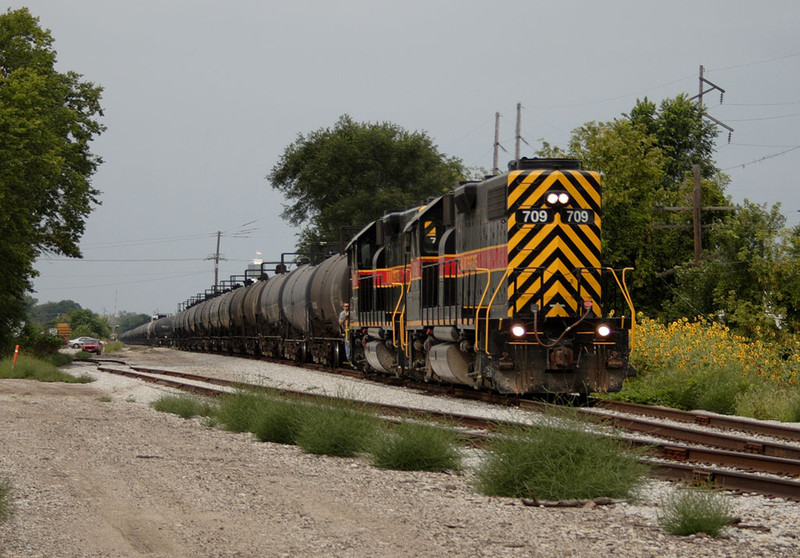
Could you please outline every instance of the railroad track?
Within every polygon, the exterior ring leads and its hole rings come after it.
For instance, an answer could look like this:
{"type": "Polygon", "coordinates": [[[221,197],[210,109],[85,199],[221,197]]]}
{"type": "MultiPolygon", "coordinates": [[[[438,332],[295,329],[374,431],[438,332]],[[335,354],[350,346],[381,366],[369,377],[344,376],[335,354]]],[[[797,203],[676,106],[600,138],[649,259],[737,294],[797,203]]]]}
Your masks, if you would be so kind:
{"type": "MultiPolygon", "coordinates": [[[[800,501],[800,444],[786,443],[800,441],[800,429],[747,419],[608,401],[598,401],[593,408],[568,409],[567,414],[598,425],[651,437],[643,440],[626,434],[623,438],[633,445],[644,447],[654,476],[671,480],[709,483],[730,490],[754,493],[800,501]]],[[[290,395],[312,400],[331,400],[329,396],[250,384],[195,374],[128,365],[122,361],[94,360],[99,370],[207,396],[217,396],[244,388],[258,390],[278,396],[290,395]]],[[[365,407],[381,415],[419,418],[427,420],[445,420],[452,425],[487,431],[521,423],[515,420],[490,419],[464,414],[380,403],[366,403],[365,407]]],[[[526,410],[560,415],[566,411],[562,407],[535,401],[520,400],[513,403],[526,410]]],[[[475,444],[486,434],[477,434],[475,444]]],[[[492,401],[481,394],[479,399],[492,401]]],[[[508,399],[503,397],[502,402],[508,404],[508,399]]]]}

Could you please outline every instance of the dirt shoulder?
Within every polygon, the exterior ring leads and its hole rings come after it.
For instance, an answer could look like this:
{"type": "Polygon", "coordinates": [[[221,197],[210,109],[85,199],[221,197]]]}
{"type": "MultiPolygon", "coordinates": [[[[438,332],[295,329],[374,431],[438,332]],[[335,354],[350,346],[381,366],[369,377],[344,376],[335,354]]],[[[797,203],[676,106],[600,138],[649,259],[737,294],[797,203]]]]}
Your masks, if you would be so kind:
{"type": "Polygon", "coordinates": [[[700,537],[681,539],[664,535],[657,526],[652,507],[622,505],[584,509],[552,509],[525,507],[519,500],[481,497],[470,488],[468,474],[436,474],[381,471],[361,459],[339,459],[306,455],[294,447],[257,443],[249,434],[234,434],[206,427],[200,419],[185,420],[152,410],[136,392],[143,389],[126,378],[112,384],[48,384],[19,380],[0,380],[0,476],[12,480],[17,513],[0,527],[0,557],[35,556],[405,556],[714,556],[795,555],[800,547],[793,538],[781,537],[766,541],[757,537],[716,540],[700,537]]]}

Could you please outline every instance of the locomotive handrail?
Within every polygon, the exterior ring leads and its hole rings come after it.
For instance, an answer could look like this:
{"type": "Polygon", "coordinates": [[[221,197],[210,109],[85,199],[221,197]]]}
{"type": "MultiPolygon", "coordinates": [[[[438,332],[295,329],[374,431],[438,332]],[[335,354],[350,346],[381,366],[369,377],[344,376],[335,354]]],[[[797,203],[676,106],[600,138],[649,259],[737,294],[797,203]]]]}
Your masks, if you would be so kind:
{"type": "MultiPolygon", "coordinates": [[[[622,282],[619,278],[613,268],[607,267],[606,269],[611,272],[626,301],[631,312],[631,318],[630,335],[632,339],[635,334],[635,311],[625,279],[625,275],[627,271],[631,271],[635,268],[629,267],[622,268],[622,282]]],[[[631,347],[633,344],[631,341],[631,347]]]]}
{"type": "Polygon", "coordinates": [[[487,275],[487,283],[485,287],[480,300],[476,309],[475,321],[476,325],[475,350],[479,351],[478,336],[477,334],[479,325],[479,315],[481,307],[490,286],[491,282],[491,271],[487,268],[477,268],[473,270],[469,270],[465,273],[478,272],[485,272],[487,275]]]}
{"type": "MultiPolygon", "coordinates": [[[[499,293],[507,278],[515,268],[509,267],[505,272],[487,306],[485,320],[486,324],[485,331],[486,329],[485,338],[485,352],[489,354],[489,316],[490,310],[496,297],[499,293]]],[[[479,323],[476,327],[476,331],[478,331],[479,323]]],[[[480,308],[479,306],[478,313],[480,308]]]]}
{"type": "MultiPolygon", "coordinates": [[[[394,310],[392,314],[392,340],[395,347],[397,346],[396,339],[397,328],[394,326],[395,322],[395,318],[401,303],[405,295],[405,283],[398,283],[393,281],[391,284],[395,286],[401,286],[401,294],[396,305],[394,310]]],[[[402,323],[398,323],[398,327],[402,327],[402,323]]],[[[402,344],[402,334],[401,336],[401,346],[402,344]]]]}

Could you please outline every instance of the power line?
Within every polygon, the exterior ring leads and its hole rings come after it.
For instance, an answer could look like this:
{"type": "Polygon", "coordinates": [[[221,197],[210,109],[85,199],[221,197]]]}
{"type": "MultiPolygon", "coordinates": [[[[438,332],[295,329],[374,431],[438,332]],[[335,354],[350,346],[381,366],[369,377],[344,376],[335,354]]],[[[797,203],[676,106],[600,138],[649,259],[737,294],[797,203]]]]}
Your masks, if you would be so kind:
{"type": "Polygon", "coordinates": [[[98,259],[76,258],[53,258],[46,261],[61,262],[136,262],[172,262],[195,261],[205,261],[205,258],[181,258],[159,259],[98,259]]]}
{"type": "Polygon", "coordinates": [[[712,69],[712,71],[724,71],[757,65],[776,61],[794,57],[800,56],[800,52],[792,54],[754,62],[731,66],[719,68],[712,69]]]}
{"type": "Polygon", "coordinates": [[[787,118],[793,117],[800,116],[800,113],[792,113],[794,114],[783,115],[768,117],[764,117],[745,119],[728,119],[729,121],[734,122],[743,122],[756,121],[771,120],[787,118]]]}
{"type": "Polygon", "coordinates": [[[157,279],[147,279],[132,281],[119,282],[103,284],[87,285],[67,286],[49,287],[41,288],[37,287],[34,292],[45,291],[68,290],[87,289],[91,289],[108,287],[152,282],[169,280],[187,277],[196,277],[201,274],[193,271],[193,272],[178,274],[157,279]]]}
{"type": "Polygon", "coordinates": [[[726,171],[731,170],[737,168],[744,168],[747,166],[758,163],[789,153],[798,149],[800,149],[800,146],[795,146],[790,149],[776,153],[768,155],[752,161],[745,163],[735,165],[721,170],[726,171]]]}

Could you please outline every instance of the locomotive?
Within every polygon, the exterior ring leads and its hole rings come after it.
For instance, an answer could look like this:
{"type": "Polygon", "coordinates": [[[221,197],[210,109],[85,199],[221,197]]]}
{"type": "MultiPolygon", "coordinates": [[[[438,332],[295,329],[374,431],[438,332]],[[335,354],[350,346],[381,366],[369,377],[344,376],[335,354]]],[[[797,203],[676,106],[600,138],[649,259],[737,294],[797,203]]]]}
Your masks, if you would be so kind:
{"type": "Polygon", "coordinates": [[[302,262],[291,270],[282,259],[269,278],[264,265],[224,292],[199,295],[182,304],[172,322],[174,345],[181,349],[262,355],[339,367],[345,359],[345,341],[352,351],[351,364],[364,371],[490,390],[507,394],[587,393],[617,391],[632,372],[628,359],[635,312],[625,279],[631,268],[616,270],[601,265],[601,189],[599,172],[583,170],[576,159],[522,159],[510,162],[508,173],[459,184],[454,190],[417,207],[389,212],[356,233],[341,252],[316,265],[302,262]],[[341,332],[338,317],[345,301],[350,303],[349,328],[341,332]]]}

